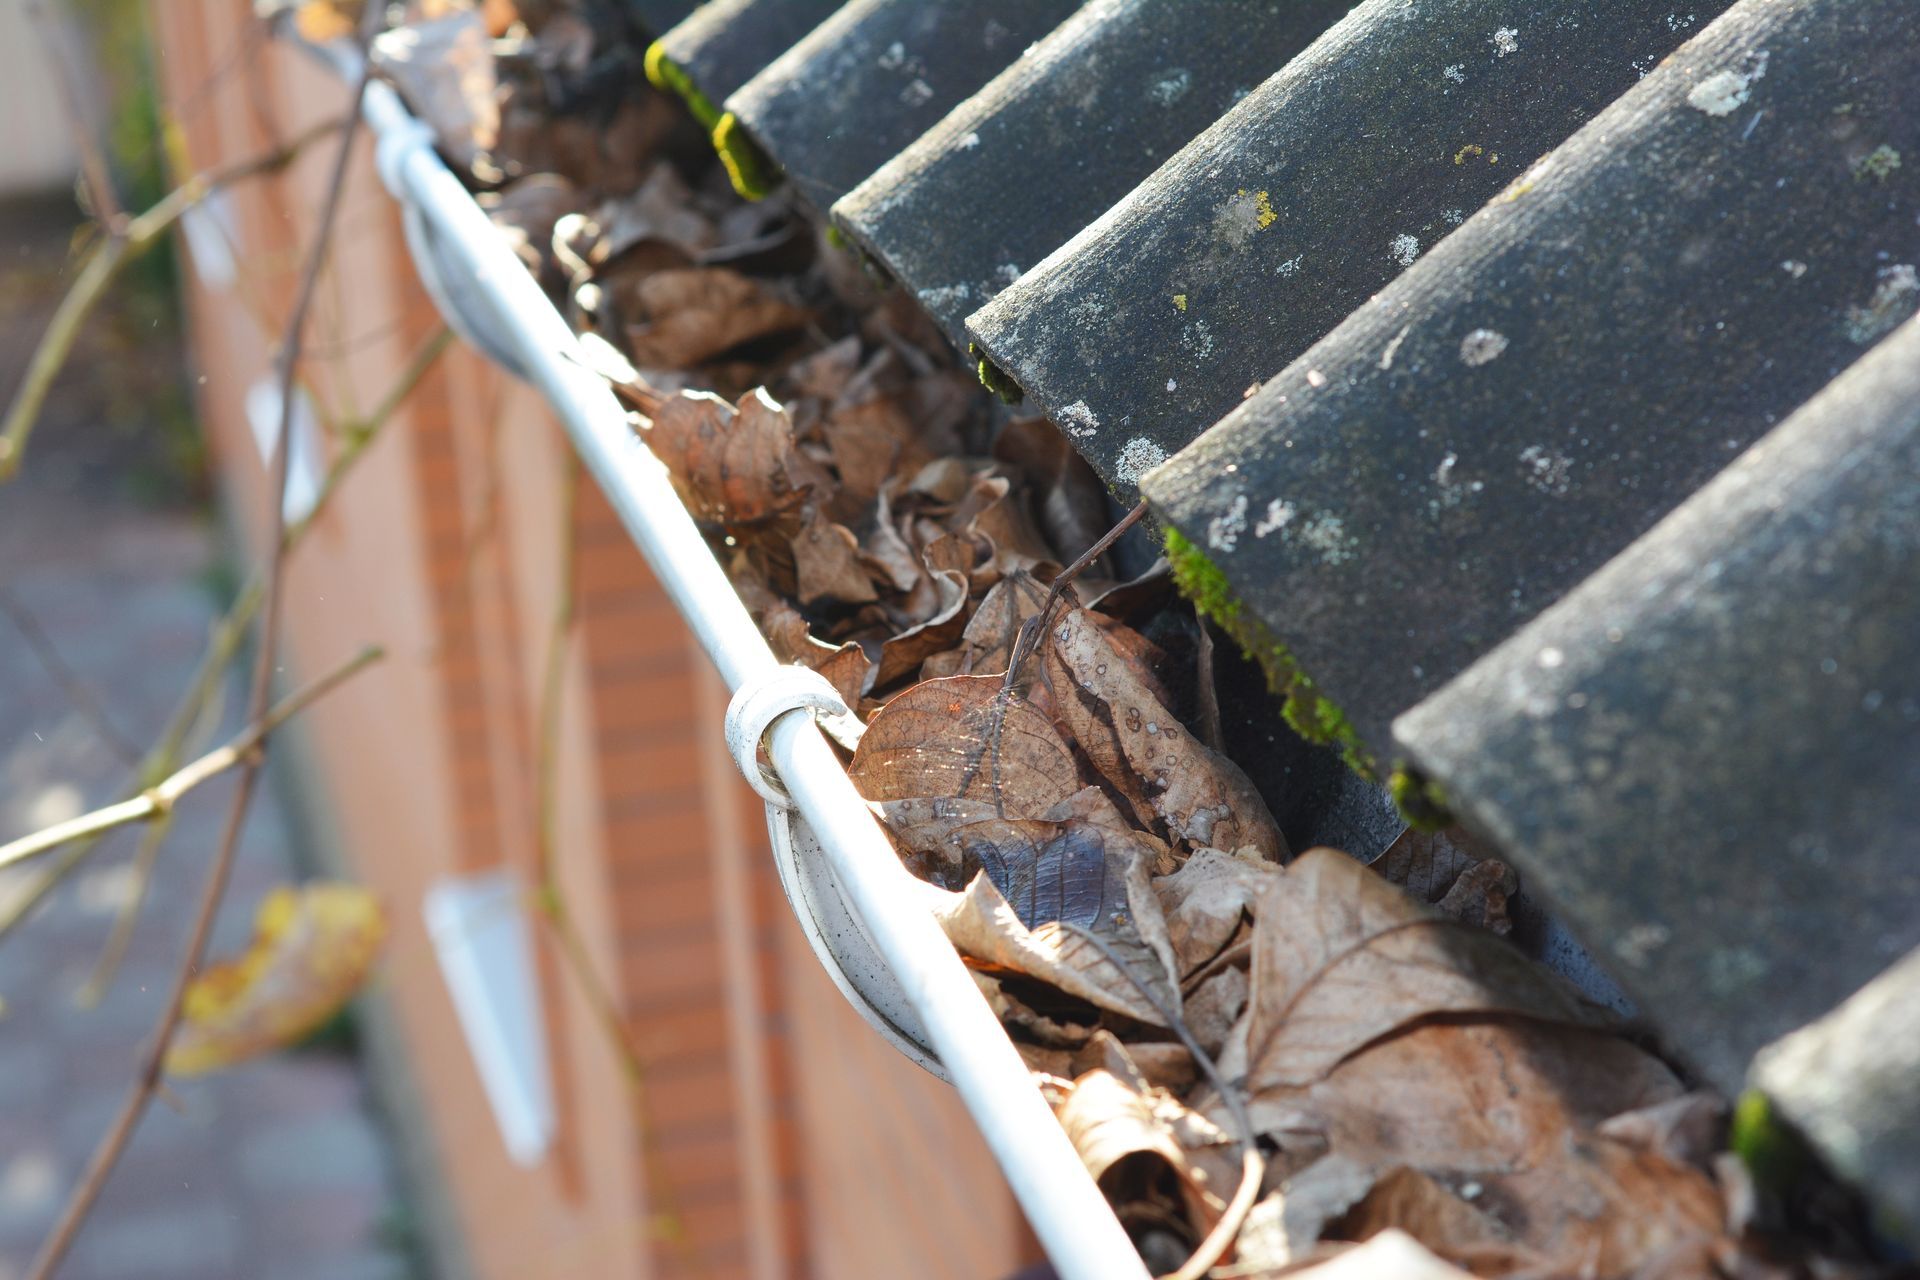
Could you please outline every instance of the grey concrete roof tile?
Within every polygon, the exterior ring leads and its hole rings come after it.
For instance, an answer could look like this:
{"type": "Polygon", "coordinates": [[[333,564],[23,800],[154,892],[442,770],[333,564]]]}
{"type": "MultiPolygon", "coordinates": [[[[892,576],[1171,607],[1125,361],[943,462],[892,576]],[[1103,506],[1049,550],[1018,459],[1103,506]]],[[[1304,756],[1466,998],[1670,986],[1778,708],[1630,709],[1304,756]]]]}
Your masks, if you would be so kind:
{"type": "Polygon", "coordinates": [[[714,114],[710,104],[720,103],[841,7],[842,0],[708,0],[662,36],[648,57],[670,61],[690,89],[704,100],[706,114],[714,114]]]}
{"type": "MultiPolygon", "coordinates": [[[[972,317],[968,329],[998,367],[1066,428],[1103,476],[1127,490],[1153,460],[1173,454],[1238,403],[1248,386],[1282,369],[1540,156],[1559,143],[1680,43],[1692,28],[1667,0],[1425,0],[1367,0],[1106,214],[972,317]]],[[[1687,7],[1701,21],[1724,5],[1708,2],[1687,7]]]]}
{"type": "Polygon", "coordinates": [[[823,211],[976,90],[1074,11],[1080,0],[852,0],[725,101],[725,107],[813,208],[823,211]]]}
{"type": "Polygon", "coordinates": [[[1897,162],[1920,151],[1920,12],[1907,0],[1745,0],[1144,485],[1157,510],[1202,547],[1378,755],[1391,752],[1388,724],[1599,567],[1828,381],[1920,301],[1920,167],[1897,162]]]}
{"type": "MultiPolygon", "coordinates": [[[[1737,1090],[1754,1050],[1825,1011],[1920,943],[1920,868],[1912,834],[1920,828],[1920,479],[1920,320],[1910,321],[1625,552],[1395,726],[1399,741],[1465,819],[1512,856],[1529,882],[1557,902],[1716,1084],[1737,1090]]],[[[1834,7],[1867,8],[1871,0],[1836,0],[1834,7]]]]}
{"type": "Polygon", "coordinates": [[[1352,6],[1351,0],[1094,0],[834,206],[833,218],[878,262],[910,290],[957,344],[965,347],[965,318],[1113,204],[1188,141],[1276,71],[1352,6]]]}

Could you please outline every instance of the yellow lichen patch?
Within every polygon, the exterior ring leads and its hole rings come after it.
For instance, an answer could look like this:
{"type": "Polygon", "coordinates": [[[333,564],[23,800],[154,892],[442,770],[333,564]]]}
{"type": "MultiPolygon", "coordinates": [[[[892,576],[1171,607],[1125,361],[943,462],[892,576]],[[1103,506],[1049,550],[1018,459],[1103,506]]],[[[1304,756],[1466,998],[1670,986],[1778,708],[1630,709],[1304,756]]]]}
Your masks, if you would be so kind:
{"type": "Polygon", "coordinates": [[[1456,153],[1453,161],[1456,166],[1463,165],[1466,158],[1470,155],[1479,156],[1484,154],[1484,148],[1477,144],[1468,144],[1456,153]]]}
{"type": "Polygon", "coordinates": [[[1271,204],[1268,191],[1263,190],[1255,193],[1254,197],[1257,214],[1257,224],[1260,229],[1264,230],[1277,220],[1277,214],[1271,204]]]}
{"type": "Polygon", "coordinates": [[[1188,295],[1184,294],[1176,294],[1172,296],[1172,302],[1177,311],[1184,313],[1188,308],[1188,295]]]}
{"type": "Polygon", "coordinates": [[[1531,179],[1523,177],[1512,183],[1502,194],[1499,198],[1501,203],[1513,203],[1531,191],[1535,184],[1531,179]]]}

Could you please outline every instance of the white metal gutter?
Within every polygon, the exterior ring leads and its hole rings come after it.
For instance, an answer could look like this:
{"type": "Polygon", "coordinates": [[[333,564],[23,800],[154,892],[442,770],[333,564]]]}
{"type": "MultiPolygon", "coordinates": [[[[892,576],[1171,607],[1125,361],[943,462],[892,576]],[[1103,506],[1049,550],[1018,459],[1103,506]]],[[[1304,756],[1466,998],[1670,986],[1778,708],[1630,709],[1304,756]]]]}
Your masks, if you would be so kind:
{"type": "MultiPolygon", "coordinates": [[[[787,893],[816,953],[844,994],[896,1046],[955,1085],[1062,1280],[1146,1280],[1147,1270],[966,968],[927,910],[923,888],[905,869],[809,712],[793,710],[775,721],[769,735],[769,758],[798,811],[768,809],[787,893]]],[[[376,137],[380,177],[405,210],[409,239],[421,277],[451,326],[490,357],[540,390],[636,544],[731,691],[763,682],[783,672],[673,488],[667,472],[631,429],[625,410],[580,350],[576,336],[471,196],[432,149],[432,135],[388,85],[376,81],[367,86],[362,114],[376,137]]],[[[357,76],[359,68],[329,49],[335,67],[357,76]]]]}

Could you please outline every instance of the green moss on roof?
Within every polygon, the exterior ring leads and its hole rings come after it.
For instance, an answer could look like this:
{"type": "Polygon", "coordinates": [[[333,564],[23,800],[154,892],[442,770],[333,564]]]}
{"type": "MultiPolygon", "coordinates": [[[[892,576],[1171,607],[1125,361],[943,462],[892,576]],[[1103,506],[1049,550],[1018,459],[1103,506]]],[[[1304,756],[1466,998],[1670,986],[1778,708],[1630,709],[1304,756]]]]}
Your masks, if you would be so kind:
{"type": "Polygon", "coordinates": [[[1246,610],[1219,568],[1178,530],[1169,528],[1166,535],[1167,553],[1177,587],[1204,614],[1222,628],[1249,658],[1258,663],[1266,674],[1269,690],[1282,700],[1282,717],[1303,739],[1333,747],[1350,767],[1367,778],[1377,777],[1376,765],[1343,711],[1320,692],[1283,643],[1259,619],[1246,610]]]}
{"type": "Polygon", "coordinates": [[[775,168],[765,154],[748,135],[736,116],[730,111],[721,115],[712,130],[712,140],[736,193],[748,200],[759,200],[766,196],[775,183],[775,168]]]}
{"type": "Polygon", "coordinates": [[[969,354],[977,361],[976,370],[980,384],[1006,404],[1019,404],[1024,398],[1024,393],[1017,383],[1000,369],[977,344],[969,343],[969,354]]]}
{"type": "Polygon", "coordinates": [[[703,127],[711,133],[719,123],[722,113],[712,101],[696,87],[681,66],[668,57],[661,41],[656,41],[646,50],[643,66],[648,80],[657,88],[680,97],[703,127]]]}

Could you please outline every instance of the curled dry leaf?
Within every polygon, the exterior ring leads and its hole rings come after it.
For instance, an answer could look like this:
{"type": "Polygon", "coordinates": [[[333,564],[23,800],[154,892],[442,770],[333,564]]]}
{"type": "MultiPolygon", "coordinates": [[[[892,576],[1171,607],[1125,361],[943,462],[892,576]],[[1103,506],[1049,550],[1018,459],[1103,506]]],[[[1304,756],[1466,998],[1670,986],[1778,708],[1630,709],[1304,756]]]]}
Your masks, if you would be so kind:
{"type": "Polygon", "coordinates": [[[849,707],[857,706],[871,684],[872,666],[860,644],[850,642],[835,646],[821,641],[812,635],[805,619],[782,601],[774,599],[759,616],[759,625],[779,661],[806,666],[824,676],[849,707]]]}
{"type": "Polygon", "coordinates": [[[697,518],[727,524],[758,522],[795,506],[802,498],[792,479],[790,464],[793,450],[791,423],[783,408],[760,390],[743,397],[737,409],[710,392],[682,392],[664,401],[645,436],[650,449],[668,467],[680,496],[697,518]]]}
{"type": "Polygon", "coordinates": [[[623,320],[631,358],[640,367],[683,368],[703,364],[748,341],[802,328],[811,317],[806,310],[771,294],[764,286],[732,270],[717,267],[668,269],[621,281],[613,300],[623,320]]]}
{"type": "MultiPolygon", "coordinates": [[[[965,955],[988,967],[1025,975],[1101,1008],[1151,1026],[1165,1026],[1164,1020],[1131,979],[1087,934],[1054,922],[1029,929],[983,871],[961,894],[941,894],[933,913],[951,942],[965,955]]],[[[1116,933],[1105,935],[1108,946],[1134,976],[1159,989],[1163,1000],[1170,994],[1155,951],[1144,943],[1116,933]]],[[[1129,893],[1129,903],[1139,905],[1139,897],[1129,893]]]]}
{"type": "Polygon", "coordinates": [[[1239,768],[1198,741],[1163,705],[1106,633],[1084,609],[1071,609],[1055,621],[1048,652],[1055,702],[1061,717],[1098,769],[1129,799],[1144,822],[1157,815],[1174,838],[1193,847],[1252,848],[1269,860],[1285,857],[1285,842],[1259,793],[1239,768]]]}
{"type": "Polygon", "coordinates": [[[1247,929],[1253,902],[1278,869],[1271,864],[1213,849],[1197,850],[1176,872],[1155,881],[1182,982],[1218,958],[1247,929]]]}
{"type": "Polygon", "coordinates": [[[860,560],[858,543],[853,534],[843,526],[827,519],[816,510],[809,510],[805,524],[790,538],[798,583],[798,593],[801,604],[815,604],[823,601],[844,604],[868,603],[878,598],[873,582],[860,560]]]}
{"type": "Polygon", "coordinates": [[[1136,1073],[1129,1076],[1098,1068],[1075,1079],[1056,1105],[1056,1115],[1091,1174],[1114,1201],[1123,1204],[1153,1196],[1161,1179],[1169,1174],[1175,1181],[1196,1240],[1218,1220],[1233,1189],[1239,1163],[1228,1154],[1236,1144],[1212,1122],[1190,1110],[1165,1091],[1151,1087],[1136,1073]]]}
{"type": "Polygon", "coordinates": [[[237,958],[209,966],[198,975],[184,996],[181,1024],[167,1050],[166,1071],[180,1076],[213,1071],[297,1042],[331,1018],[359,991],[371,972],[385,934],[385,921],[376,899],[359,885],[314,881],[300,887],[277,887],[263,900],[256,914],[254,935],[246,951],[237,958]]]}
{"type": "Polygon", "coordinates": [[[1257,897],[1249,1039],[1251,1088],[1312,1083],[1356,1052],[1401,1027],[1436,1015],[1493,1014],[1588,1026],[1607,1025],[1610,1017],[1500,940],[1430,911],[1340,852],[1324,848],[1311,850],[1271,877],[1257,897]]]}
{"type": "Polygon", "coordinates": [[[438,146],[454,163],[471,170],[477,158],[493,149],[498,141],[501,120],[492,39],[480,14],[471,10],[454,10],[440,17],[408,23],[382,33],[373,41],[370,55],[373,66],[396,86],[415,114],[432,126],[438,146]]]}

